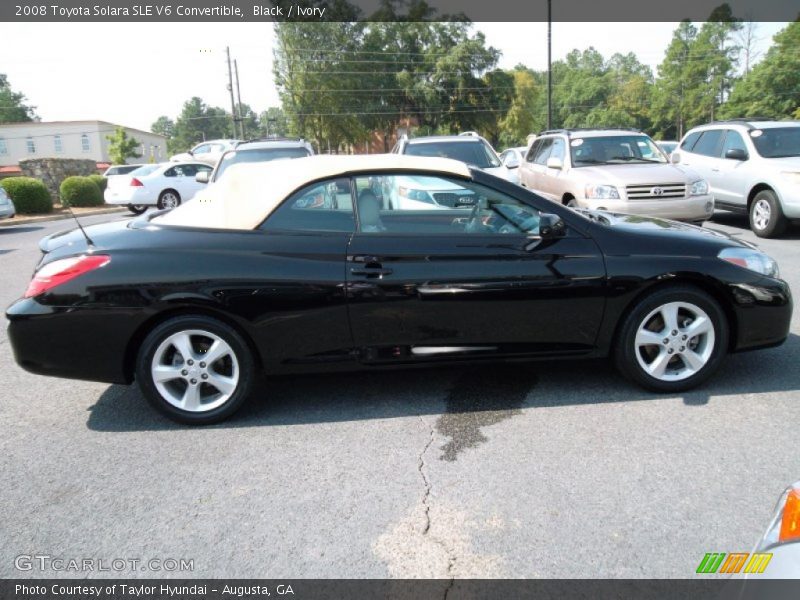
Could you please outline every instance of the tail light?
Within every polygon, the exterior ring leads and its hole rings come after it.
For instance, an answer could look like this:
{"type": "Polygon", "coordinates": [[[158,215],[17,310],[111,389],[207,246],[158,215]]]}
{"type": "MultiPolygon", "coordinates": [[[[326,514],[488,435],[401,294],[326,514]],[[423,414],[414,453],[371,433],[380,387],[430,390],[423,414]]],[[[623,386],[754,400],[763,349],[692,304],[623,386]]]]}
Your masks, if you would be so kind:
{"type": "Polygon", "coordinates": [[[132,178],[130,182],[130,186],[137,187],[143,187],[143,183],[138,179],[136,178],[132,178]]]}
{"type": "Polygon", "coordinates": [[[35,273],[25,293],[24,298],[37,296],[90,271],[102,267],[110,262],[110,257],[106,255],[84,255],[80,256],[57,260],[45,265],[35,273]]]}

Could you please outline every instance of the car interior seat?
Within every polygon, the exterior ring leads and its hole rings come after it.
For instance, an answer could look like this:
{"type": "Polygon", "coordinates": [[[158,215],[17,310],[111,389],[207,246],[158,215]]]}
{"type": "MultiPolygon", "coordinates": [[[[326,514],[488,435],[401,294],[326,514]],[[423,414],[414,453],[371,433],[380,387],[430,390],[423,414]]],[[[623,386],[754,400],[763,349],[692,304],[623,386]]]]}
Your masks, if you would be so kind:
{"type": "Polygon", "coordinates": [[[358,211],[361,231],[366,232],[372,232],[385,231],[386,229],[382,221],[380,214],[380,206],[378,198],[372,190],[367,188],[360,191],[358,197],[358,211]]]}

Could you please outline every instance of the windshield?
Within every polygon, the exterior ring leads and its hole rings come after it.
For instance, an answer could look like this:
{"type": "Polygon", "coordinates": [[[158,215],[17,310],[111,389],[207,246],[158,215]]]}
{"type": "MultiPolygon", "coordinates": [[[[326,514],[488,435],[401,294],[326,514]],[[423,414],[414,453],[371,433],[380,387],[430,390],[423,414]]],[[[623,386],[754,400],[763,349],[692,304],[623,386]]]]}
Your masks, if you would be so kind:
{"type": "Polygon", "coordinates": [[[405,154],[417,156],[449,158],[482,168],[500,167],[500,161],[492,149],[479,140],[467,141],[450,141],[415,143],[411,143],[406,146],[405,154]]]}
{"type": "Polygon", "coordinates": [[[604,164],[645,163],[667,163],[665,157],[652,140],[647,135],[620,135],[589,138],[574,138],[570,140],[570,147],[572,164],[576,167],[604,164]]]}
{"type": "Polygon", "coordinates": [[[224,155],[221,160],[218,167],[215,179],[219,178],[227,168],[234,164],[241,163],[267,162],[272,160],[298,158],[309,156],[309,152],[304,147],[288,147],[284,148],[267,148],[236,151],[229,152],[224,155]]]}
{"type": "Polygon", "coordinates": [[[767,158],[793,157],[800,156],[800,127],[784,127],[780,128],[771,128],[760,130],[754,130],[750,132],[751,139],[757,151],[762,157],[767,158]]]}
{"type": "Polygon", "coordinates": [[[160,165],[146,165],[135,169],[129,173],[132,176],[143,176],[148,175],[152,173],[157,169],[158,169],[160,165]]]}

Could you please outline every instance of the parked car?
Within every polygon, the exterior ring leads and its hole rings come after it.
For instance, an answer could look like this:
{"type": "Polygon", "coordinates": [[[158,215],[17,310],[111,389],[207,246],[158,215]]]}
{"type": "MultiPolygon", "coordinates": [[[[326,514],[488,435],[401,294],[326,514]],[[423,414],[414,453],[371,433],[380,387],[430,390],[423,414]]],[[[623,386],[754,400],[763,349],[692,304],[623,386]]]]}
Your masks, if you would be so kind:
{"type": "Polygon", "coordinates": [[[259,162],[267,162],[273,160],[297,158],[312,156],[314,153],[312,145],[303,139],[265,139],[261,140],[252,140],[236,144],[233,149],[227,151],[222,155],[211,175],[206,171],[199,171],[196,178],[199,183],[215,182],[232,164],[259,162]]]}
{"type": "Polygon", "coordinates": [[[466,132],[459,135],[428,136],[415,138],[401,137],[393,149],[391,153],[415,156],[448,158],[460,161],[501,177],[505,177],[507,172],[493,148],[484,138],[473,132],[466,132]]]}
{"type": "Polygon", "coordinates": [[[7,218],[11,218],[15,217],[16,213],[15,205],[4,189],[0,186],[0,219],[7,218]]]}
{"type": "Polygon", "coordinates": [[[119,175],[124,175],[130,173],[135,170],[146,165],[140,164],[127,164],[123,165],[113,165],[106,169],[102,176],[106,178],[119,175]]]}
{"type": "Polygon", "coordinates": [[[240,141],[232,139],[221,139],[215,140],[205,141],[195,146],[187,152],[174,155],[170,157],[170,162],[187,162],[198,161],[206,163],[213,167],[217,162],[224,152],[234,147],[240,141]]]}
{"type": "Polygon", "coordinates": [[[528,147],[515,147],[513,148],[509,148],[502,152],[499,157],[503,166],[506,170],[505,178],[513,183],[519,183],[519,168],[522,163],[527,152],[528,147]]]}
{"type": "Polygon", "coordinates": [[[669,158],[671,154],[678,146],[678,141],[666,141],[662,140],[656,142],[657,145],[668,158],[669,158]]]}
{"type": "Polygon", "coordinates": [[[167,163],[148,165],[139,168],[126,175],[111,177],[104,193],[105,202],[109,204],[126,205],[133,214],[141,214],[150,206],[155,206],[160,209],[173,208],[192,198],[196,192],[203,188],[203,184],[196,181],[197,172],[210,172],[213,167],[204,163],[196,162],[192,163],[167,163]]]}
{"type": "Polygon", "coordinates": [[[750,119],[738,119],[729,121],[712,123],[691,129],[682,139],[679,149],[672,153],[672,161],[691,168],[708,180],[717,208],[749,215],[750,228],[758,237],[779,237],[792,219],[800,219],[800,121],[781,121],[750,119]]]}
{"type": "Polygon", "coordinates": [[[609,129],[564,129],[544,132],[532,144],[519,170],[520,184],[564,205],[572,207],[635,214],[702,223],[713,214],[714,200],[704,179],[689,169],[670,164],[650,137],[637,130],[609,129]]]}
{"type": "Polygon", "coordinates": [[[194,201],[165,212],[87,227],[91,249],[80,230],[57,233],[40,241],[43,256],[23,297],[7,309],[9,338],[18,364],[33,373],[117,383],[137,381],[147,399],[168,417],[197,425],[225,419],[238,409],[252,391],[257,374],[297,373],[517,359],[612,357],[623,374],[648,389],[674,394],[695,387],[712,375],[728,353],[778,345],[788,336],[792,310],[790,291],[773,260],[749,244],[722,234],[673,221],[573,210],[461,162],[431,157],[375,156],[322,156],[235,166],[194,201]],[[381,208],[379,179],[434,177],[475,197],[471,209],[381,208]]]}

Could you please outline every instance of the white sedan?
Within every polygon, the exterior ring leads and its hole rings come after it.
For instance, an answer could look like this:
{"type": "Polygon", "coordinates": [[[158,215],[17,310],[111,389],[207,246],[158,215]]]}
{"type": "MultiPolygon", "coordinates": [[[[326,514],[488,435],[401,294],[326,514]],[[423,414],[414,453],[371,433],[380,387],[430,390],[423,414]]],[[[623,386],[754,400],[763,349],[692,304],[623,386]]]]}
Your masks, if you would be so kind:
{"type": "Polygon", "coordinates": [[[205,186],[195,180],[197,173],[205,171],[210,172],[213,168],[208,164],[196,162],[186,162],[184,163],[164,163],[143,166],[126,175],[113,176],[109,178],[104,197],[107,204],[127,205],[130,211],[136,214],[141,214],[150,206],[155,206],[160,209],[173,208],[192,198],[205,186]]]}

